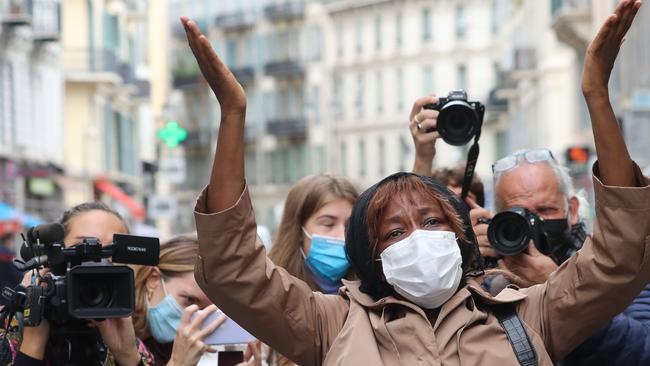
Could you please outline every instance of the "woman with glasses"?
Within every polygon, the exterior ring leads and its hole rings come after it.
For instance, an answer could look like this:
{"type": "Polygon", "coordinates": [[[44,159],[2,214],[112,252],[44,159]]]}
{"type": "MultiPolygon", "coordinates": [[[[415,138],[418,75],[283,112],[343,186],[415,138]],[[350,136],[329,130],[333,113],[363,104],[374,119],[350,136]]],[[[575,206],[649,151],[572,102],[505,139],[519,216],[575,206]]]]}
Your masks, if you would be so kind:
{"type": "MultiPolygon", "coordinates": [[[[595,173],[598,224],[600,228],[578,256],[573,257],[544,284],[523,290],[508,288],[493,297],[481,288],[482,264],[466,208],[447,189],[433,179],[408,173],[397,173],[382,180],[362,194],[353,207],[345,243],[346,253],[360,281],[344,281],[345,287],[333,296],[315,292],[305,283],[273,264],[265,255],[255,231],[255,219],[244,176],[244,124],[247,98],[240,86],[193,21],[183,18],[188,40],[201,69],[221,105],[222,115],[211,181],[198,200],[195,211],[200,257],[195,273],[197,281],[214,303],[251,333],[299,365],[552,365],[628,304],[650,279],[650,260],[646,259],[646,236],[650,235],[650,185],[630,158],[614,117],[594,119],[594,132],[599,160],[595,173]]],[[[629,27],[641,1],[621,3],[593,42],[587,63],[611,64],[625,32],[629,27]]],[[[591,77],[603,76],[606,70],[587,67],[591,77]]]]}

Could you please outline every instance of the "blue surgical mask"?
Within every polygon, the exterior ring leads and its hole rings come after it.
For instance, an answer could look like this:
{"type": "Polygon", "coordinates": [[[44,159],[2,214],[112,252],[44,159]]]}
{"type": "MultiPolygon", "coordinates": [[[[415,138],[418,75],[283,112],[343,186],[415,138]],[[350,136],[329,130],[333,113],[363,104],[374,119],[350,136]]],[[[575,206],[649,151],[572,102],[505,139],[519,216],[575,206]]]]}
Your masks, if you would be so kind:
{"type": "Polygon", "coordinates": [[[173,297],[167,293],[164,283],[161,279],[163,289],[166,297],[157,305],[153,307],[148,306],[147,312],[149,328],[152,337],[159,343],[170,343],[174,341],[177,329],[179,325],[183,311],[181,307],[173,297]]]}
{"type": "Polygon", "coordinates": [[[305,263],[314,274],[332,283],[336,283],[344,277],[348,270],[350,265],[346,256],[343,238],[336,238],[319,235],[311,235],[303,228],[305,235],[311,239],[310,254],[306,256],[305,263]]]}

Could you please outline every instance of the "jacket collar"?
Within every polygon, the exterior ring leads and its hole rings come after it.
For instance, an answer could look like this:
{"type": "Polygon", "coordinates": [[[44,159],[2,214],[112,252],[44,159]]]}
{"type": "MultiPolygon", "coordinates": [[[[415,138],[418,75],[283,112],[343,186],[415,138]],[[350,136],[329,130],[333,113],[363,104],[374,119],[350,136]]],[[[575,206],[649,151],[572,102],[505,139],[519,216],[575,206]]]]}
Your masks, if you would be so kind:
{"type": "MultiPolygon", "coordinates": [[[[528,296],[519,290],[515,285],[510,285],[503,290],[496,296],[492,296],[481,287],[479,281],[482,277],[477,279],[473,278],[467,278],[467,284],[456,293],[441,307],[441,315],[463,302],[469,297],[473,295],[479,298],[482,303],[494,305],[519,302],[528,296]]],[[[339,294],[352,300],[369,309],[378,309],[390,304],[399,304],[413,309],[419,312],[423,312],[421,308],[409,301],[398,298],[394,296],[388,296],[378,300],[374,299],[360,290],[361,281],[351,281],[343,279],[342,281],[344,286],[339,290],[339,294]]]]}

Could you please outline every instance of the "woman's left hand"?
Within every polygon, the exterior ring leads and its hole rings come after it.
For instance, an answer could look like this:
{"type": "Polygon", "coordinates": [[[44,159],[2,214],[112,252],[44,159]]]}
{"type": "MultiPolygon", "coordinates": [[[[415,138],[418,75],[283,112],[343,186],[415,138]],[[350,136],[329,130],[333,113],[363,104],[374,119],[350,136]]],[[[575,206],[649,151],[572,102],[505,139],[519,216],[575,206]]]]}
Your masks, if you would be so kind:
{"type": "Polygon", "coordinates": [[[100,322],[91,321],[99,330],[102,337],[103,341],[115,358],[116,363],[121,366],[134,366],[139,364],[140,360],[140,355],[137,348],[137,342],[133,324],[131,317],[122,318],[108,319],[100,322]]]}
{"type": "Polygon", "coordinates": [[[258,341],[252,341],[247,344],[247,348],[244,354],[244,362],[235,366],[262,366],[261,347],[261,343],[258,339],[258,341]]]}
{"type": "Polygon", "coordinates": [[[589,46],[585,56],[582,84],[583,94],[587,97],[595,95],[607,95],[609,78],[621,46],[627,33],[631,26],[636,14],[642,3],[640,0],[625,0],[618,5],[614,13],[607,20],[589,46]]]}

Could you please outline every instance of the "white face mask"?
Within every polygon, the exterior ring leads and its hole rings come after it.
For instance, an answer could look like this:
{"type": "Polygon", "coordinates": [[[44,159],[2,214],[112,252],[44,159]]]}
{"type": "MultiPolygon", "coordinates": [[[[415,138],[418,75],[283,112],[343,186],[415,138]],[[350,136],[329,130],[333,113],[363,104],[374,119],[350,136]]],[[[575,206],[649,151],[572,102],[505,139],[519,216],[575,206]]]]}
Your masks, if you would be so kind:
{"type": "Polygon", "coordinates": [[[447,231],[416,230],[409,237],[390,246],[381,253],[382,268],[387,281],[400,295],[423,308],[432,309],[440,307],[457,291],[462,275],[462,258],[455,233],[447,231]]]}

